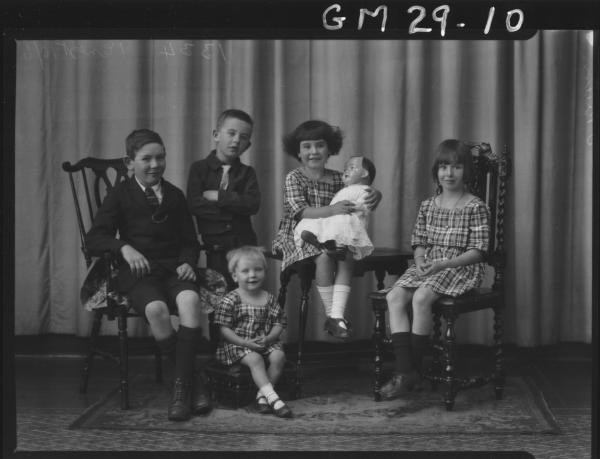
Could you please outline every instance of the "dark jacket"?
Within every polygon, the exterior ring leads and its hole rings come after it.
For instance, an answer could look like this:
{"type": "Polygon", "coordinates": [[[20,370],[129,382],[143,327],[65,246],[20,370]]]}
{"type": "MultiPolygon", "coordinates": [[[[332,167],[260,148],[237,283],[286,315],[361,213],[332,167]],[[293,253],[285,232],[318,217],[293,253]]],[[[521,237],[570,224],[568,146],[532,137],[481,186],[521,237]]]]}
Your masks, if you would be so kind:
{"type": "MultiPolygon", "coordinates": [[[[135,179],[131,177],[115,186],[106,197],[95,218],[92,227],[85,237],[89,250],[96,254],[109,250],[117,256],[123,264],[120,248],[127,243],[144,255],[151,263],[155,262],[172,271],[182,264],[187,263],[195,269],[199,253],[199,245],[193,223],[183,192],[172,184],[163,179],[162,186],[163,199],[153,218],[152,210],[146,199],[143,191],[135,179]],[[118,230],[119,239],[115,238],[118,230]]],[[[120,269],[119,280],[121,285],[122,271],[130,271],[120,269]]]]}
{"type": "Polygon", "coordinates": [[[258,212],[261,198],[256,174],[253,168],[242,163],[239,158],[234,161],[229,172],[229,185],[227,190],[220,190],[219,186],[222,174],[221,164],[214,149],[207,157],[192,164],[189,175],[187,193],[188,204],[191,212],[196,218],[199,233],[203,235],[213,235],[222,234],[237,235],[254,234],[250,217],[258,212]],[[219,190],[217,201],[210,201],[204,198],[202,193],[206,190],[219,190]]]}

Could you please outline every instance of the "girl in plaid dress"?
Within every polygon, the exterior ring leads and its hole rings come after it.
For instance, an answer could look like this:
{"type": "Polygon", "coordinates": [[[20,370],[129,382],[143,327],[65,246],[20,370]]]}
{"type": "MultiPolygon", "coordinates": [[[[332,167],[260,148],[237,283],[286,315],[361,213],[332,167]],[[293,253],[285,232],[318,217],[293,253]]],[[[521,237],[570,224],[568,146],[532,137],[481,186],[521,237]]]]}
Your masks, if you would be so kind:
{"type": "MultiPolygon", "coordinates": [[[[346,257],[342,260],[326,249],[309,244],[296,246],[294,239],[294,228],[302,218],[320,218],[353,213],[355,206],[351,201],[343,200],[329,205],[335,194],[345,186],[341,172],[325,168],[329,156],[338,154],[342,145],[342,135],[339,129],[319,120],[310,120],[301,124],[283,139],[285,152],[299,161],[301,165],[287,174],[285,181],[284,202],[284,213],[272,246],[273,252],[283,254],[282,271],[297,261],[313,258],[316,266],[315,279],[316,287],[325,309],[326,316],[325,329],[332,336],[344,339],[351,336],[351,325],[343,318],[350,291],[350,286],[353,270],[353,257],[346,257]]],[[[381,193],[371,188],[370,192],[365,198],[365,204],[373,211],[381,199],[381,193]]]]}
{"type": "Polygon", "coordinates": [[[381,388],[381,396],[386,399],[397,397],[419,386],[422,357],[428,345],[432,324],[431,308],[434,302],[443,295],[456,297],[480,285],[484,274],[484,255],[489,245],[489,210],[483,201],[467,191],[467,186],[475,176],[470,148],[459,140],[445,140],[439,145],[435,162],[432,168],[432,176],[438,187],[437,194],[421,203],[412,236],[415,263],[399,278],[387,295],[391,335],[396,361],[395,375],[381,388]],[[413,315],[412,325],[409,318],[408,308],[411,303],[413,315]]]}
{"type": "Polygon", "coordinates": [[[216,354],[217,360],[226,365],[232,365],[238,362],[249,367],[254,381],[259,389],[256,398],[256,410],[261,414],[274,413],[277,417],[288,418],[292,416],[291,410],[279,397],[275,391],[274,386],[282,374],[285,358],[280,337],[286,325],[285,314],[273,295],[262,289],[266,268],[266,261],[263,253],[259,248],[251,246],[243,246],[227,253],[228,267],[234,281],[238,283],[238,288],[225,295],[216,310],[214,323],[220,325],[221,337],[216,354]],[[268,368],[265,364],[265,357],[268,361],[268,368]]]}

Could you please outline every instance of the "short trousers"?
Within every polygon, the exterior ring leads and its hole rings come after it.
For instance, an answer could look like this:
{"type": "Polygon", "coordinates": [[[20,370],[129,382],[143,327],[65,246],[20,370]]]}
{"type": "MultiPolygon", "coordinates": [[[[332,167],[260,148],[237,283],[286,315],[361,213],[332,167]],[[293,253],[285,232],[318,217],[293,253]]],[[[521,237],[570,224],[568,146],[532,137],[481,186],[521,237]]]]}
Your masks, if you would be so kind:
{"type": "Polygon", "coordinates": [[[179,293],[186,290],[190,290],[198,293],[198,288],[196,283],[192,281],[180,280],[177,275],[165,269],[160,268],[154,268],[151,273],[138,280],[127,293],[131,301],[132,308],[146,320],[145,309],[148,304],[154,301],[162,301],[166,303],[171,314],[177,314],[176,298],[179,293]]]}

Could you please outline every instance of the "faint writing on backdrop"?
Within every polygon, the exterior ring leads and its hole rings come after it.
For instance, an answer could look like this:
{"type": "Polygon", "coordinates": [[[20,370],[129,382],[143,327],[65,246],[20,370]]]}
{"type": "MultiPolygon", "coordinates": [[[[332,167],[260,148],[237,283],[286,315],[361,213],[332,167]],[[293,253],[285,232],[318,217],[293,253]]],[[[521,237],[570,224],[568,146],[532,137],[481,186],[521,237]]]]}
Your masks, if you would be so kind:
{"type": "MultiPolygon", "coordinates": [[[[114,40],[83,41],[73,40],[47,40],[45,41],[25,41],[20,48],[19,58],[26,60],[36,60],[42,65],[46,59],[60,60],[97,59],[106,59],[118,57],[126,57],[135,53],[139,52],[139,42],[114,40]]],[[[195,57],[209,61],[216,59],[226,61],[225,47],[218,41],[155,40],[147,42],[154,57],[167,59],[181,57],[195,57]]]]}

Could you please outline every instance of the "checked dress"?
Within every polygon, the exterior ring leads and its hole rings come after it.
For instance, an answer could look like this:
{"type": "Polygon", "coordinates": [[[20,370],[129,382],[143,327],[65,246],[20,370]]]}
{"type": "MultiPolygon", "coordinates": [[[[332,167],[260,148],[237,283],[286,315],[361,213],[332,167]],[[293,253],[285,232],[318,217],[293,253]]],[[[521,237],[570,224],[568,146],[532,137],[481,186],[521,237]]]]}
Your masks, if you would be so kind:
{"type": "Polygon", "coordinates": [[[280,222],[278,231],[272,243],[272,252],[280,252],[283,256],[281,269],[283,270],[295,262],[319,255],[322,251],[308,243],[297,247],[294,240],[294,229],[301,217],[301,211],[308,207],[319,207],[328,206],[335,194],[345,186],[341,172],[325,168],[325,175],[331,177],[332,183],[310,179],[302,173],[301,168],[297,168],[288,173],[285,180],[284,203],[284,214],[280,222]]]}
{"type": "MultiPolygon", "coordinates": [[[[238,292],[233,290],[223,297],[216,310],[215,314],[214,323],[225,326],[234,331],[236,335],[244,339],[252,339],[269,333],[274,325],[278,324],[285,328],[287,323],[285,314],[273,295],[269,293],[266,303],[262,305],[251,305],[243,302],[238,292]]],[[[237,362],[252,351],[248,348],[227,342],[221,337],[216,353],[216,357],[219,362],[226,365],[231,365],[237,362]]],[[[269,345],[261,354],[266,355],[276,349],[282,350],[282,341],[280,339],[269,345]]]]}
{"type": "MultiPolygon", "coordinates": [[[[425,260],[433,262],[454,258],[471,249],[477,249],[483,252],[487,252],[489,241],[489,210],[485,203],[476,196],[463,207],[451,209],[441,207],[436,204],[434,196],[421,203],[413,231],[411,241],[413,249],[419,246],[426,248],[425,260]]],[[[419,278],[416,273],[416,265],[410,266],[394,285],[409,288],[414,288],[425,286],[439,294],[455,297],[463,294],[481,284],[485,270],[485,262],[445,269],[424,278],[419,278]]]]}

